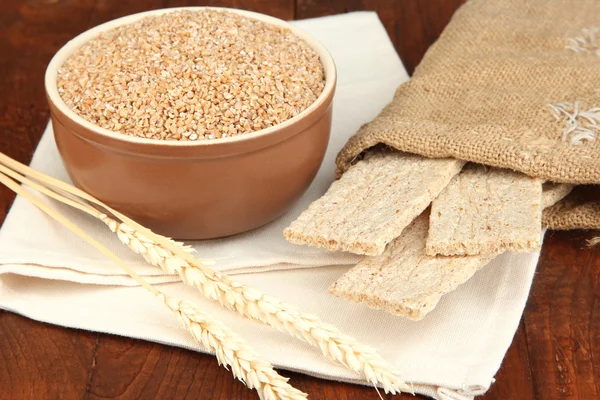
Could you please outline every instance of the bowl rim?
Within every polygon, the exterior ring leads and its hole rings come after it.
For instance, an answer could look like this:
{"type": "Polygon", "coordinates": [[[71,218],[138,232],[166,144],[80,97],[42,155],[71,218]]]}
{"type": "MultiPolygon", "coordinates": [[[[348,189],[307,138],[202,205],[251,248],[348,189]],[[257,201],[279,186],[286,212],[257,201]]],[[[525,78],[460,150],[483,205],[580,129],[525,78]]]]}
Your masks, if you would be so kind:
{"type": "Polygon", "coordinates": [[[288,22],[275,17],[251,11],[222,7],[212,7],[197,6],[193,7],[179,7],[158,9],[129,15],[103,23],[81,33],[66,43],[52,58],[45,72],[45,87],[48,98],[59,111],[72,121],[92,132],[106,138],[133,144],[184,148],[197,147],[215,146],[258,139],[262,137],[276,135],[319,109],[331,96],[336,86],[337,74],[333,58],[325,46],[306,31],[288,22]],[[311,105],[295,116],[279,124],[260,130],[232,137],[193,141],[165,140],[136,137],[113,131],[99,126],[83,118],[68,107],[59,94],[57,86],[57,73],[59,68],[72,53],[89,41],[105,31],[127,24],[132,23],[142,18],[153,15],[157,15],[186,10],[194,11],[203,10],[213,10],[233,12],[243,16],[289,29],[296,35],[307,42],[312,49],[316,51],[320,58],[324,68],[325,84],[323,91],[311,105]]]}

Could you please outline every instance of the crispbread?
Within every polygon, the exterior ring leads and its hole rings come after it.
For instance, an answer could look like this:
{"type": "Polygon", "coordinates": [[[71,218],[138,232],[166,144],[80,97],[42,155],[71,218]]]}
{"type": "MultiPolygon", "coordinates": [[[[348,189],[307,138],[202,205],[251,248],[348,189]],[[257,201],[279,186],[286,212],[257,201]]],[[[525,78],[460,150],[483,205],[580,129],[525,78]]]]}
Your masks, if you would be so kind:
{"type": "Polygon", "coordinates": [[[420,320],[435,307],[442,295],[451,291],[467,280],[479,269],[496,256],[495,254],[457,257],[430,257],[425,252],[425,244],[429,227],[428,218],[428,210],[411,223],[404,231],[401,236],[388,245],[384,253],[376,257],[366,257],[334,283],[329,289],[329,293],[356,303],[364,303],[370,307],[379,309],[414,320],[420,320]]]}
{"type": "MultiPolygon", "coordinates": [[[[365,303],[371,307],[383,310],[415,320],[421,319],[435,307],[441,297],[463,283],[495,257],[495,254],[450,257],[442,256],[431,257],[424,253],[428,227],[428,211],[426,211],[404,230],[402,236],[390,243],[383,254],[377,257],[366,257],[338,280],[329,289],[330,293],[357,303],[365,303]]],[[[542,198],[543,205],[551,205],[553,201],[558,201],[558,191],[564,196],[568,193],[565,187],[560,188],[545,183],[542,198]]]]}
{"type": "Polygon", "coordinates": [[[470,165],[454,178],[432,203],[432,208],[426,250],[428,255],[471,255],[487,253],[499,253],[510,250],[515,251],[530,251],[541,248],[542,181],[531,178],[523,174],[507,170],[474,165],[470,165]]]}
{"type": "Polygon", "coordinates": [[[546,182],[543,184],[542,205],[544,209],[551,206],[555,204],[561,200],[569,194],[573,189],[575,185],[559,183],[546,182]]]}
{"type": "Polygon", "coordinates": [[[284,232],[285,239],[296,244],[305,244],[335,250],[343,250],[358,254],[379,255],[384,251],[386,244],[398,237],[406,226],[421,213],[460,170],[465,162],[451,159],[430,159],[418,156],[388,151],[377,151],[370,154],[351,168],[337,181],[333,183],[325,195],[310,205],[284,232]]]}

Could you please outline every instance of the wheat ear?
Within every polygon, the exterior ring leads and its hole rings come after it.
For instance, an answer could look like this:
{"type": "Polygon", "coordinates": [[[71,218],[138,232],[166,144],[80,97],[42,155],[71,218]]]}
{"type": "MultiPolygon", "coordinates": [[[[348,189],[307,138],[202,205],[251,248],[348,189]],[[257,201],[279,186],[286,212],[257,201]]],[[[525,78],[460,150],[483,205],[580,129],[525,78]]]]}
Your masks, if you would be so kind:
{"type": "Polygon", "coordinates": [[[196,340],[206,348],[214,351],[219,363],[231,367],[232,374],[243,382],[251,389],[256,389],[261,399],[270,400],[284,399],[295,400],[306,399],[307,395],[288,384],[288,379],[281,376],[274,370],[271,364],[263,359],[239,336],[209,314],[202,311],[193,303],[186,301],[179,301],[170,297],[160,294],[163,301],[172,312],[177,315],[196,340]]]}
{"type": "MultiPolygon", "coordinates": [[[[148,283],[118,257],[57,211],[12,180],[7,175],[15,178],[19,175],[11,171],[7,174],[0,172],[0,182],[27,200],[43,212],[95,247],[118,265],[144,288],[157,297],[181,320],[186,328],[199,343],[207,349],[214,351],[220,365],[231,368],[232,374],[252,389],[256,389],[261,399],[271,400],[284,399],[295,400],[306,399],[307,395],[288,384],[288,379],[281,376],[274,370],[270,363],[259,357],[255,350],[251,347],[239,336],[222,323],[189,301],[180,301],[165,294],[148,283]]],[[[67,200],[66,204],[73,205],[73,201],[38,185],[21,176],[20,178],[35,189],[58,200],[67,200]]]]}
{"type": "Polygon", "coordinates": [[[210,299],[217,300],[220,304],[249,318],[258,320],[277,329],[284,331],[319,348],[326,357],[341,364],[363,376],[370,383],[382,386],[387,393],[412,392],[412,390],[399,376],[394,367],[382,358],[374,348],[360,344],[356,339],[344,334],[332,325],[325,323],[315,316],[301,312],[293,306],[285,304],[270,296],[265,295],[259,291],[232,280],[208,267],[208,261],[194,258],[182,244],[154,233],[84,192],[65,183],[17,162],[0,153],[0,162],[36,180],[89,201],[105,209],[124,222],[120,223],[90,207],[93,215],[102,220],[118,237],[121,241],[151,264],[161,268],[171,275],[177,273],[186,284],[197,287],[201,294],[210,299]]]}
{"type": "Polygon", "coordinates": [[[126,224],[117,222],[104,214],[98,217],[117,235],[119,240],[151,264],[161,268],[170,274],[178,274],[184,283],[196,287],[206,297],[217,301],[224,306],[250,318],[258,320],[279,330],[284,331],[319,348],[326,357],[342,364],[353,371],[359,373],[369,382],[375,385],[380,384],[386,392],[395,393],[402,391],[413,391],[398,376],[394,368],[371,347],[362,345],[355,339],[342,333],[334,326],[323,322],[316,316],[300,312],[296,307],[281,302],[254,289],[232,280],[228,276],[215,272],[208,274],[166,248],[155,242],[126,224]]]}

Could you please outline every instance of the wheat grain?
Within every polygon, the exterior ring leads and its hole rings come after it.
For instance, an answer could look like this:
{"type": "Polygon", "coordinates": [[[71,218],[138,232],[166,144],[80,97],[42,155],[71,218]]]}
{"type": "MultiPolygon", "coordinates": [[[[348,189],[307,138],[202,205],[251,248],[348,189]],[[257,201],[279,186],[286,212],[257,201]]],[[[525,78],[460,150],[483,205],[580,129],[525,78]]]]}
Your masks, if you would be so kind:
{"type": "Polygon", "coordinates": [[[324,70],[318,54],[304,41],[289,30],[232,12],[210,9],[177,11],[150,16],[102,33],[75,51],[58,70],[57,87],[60,96],[73,111],[94,124],[113,131],[145,138],[188,141],[223,138],[248,133],[276,125],[299,114],[316,100],[324,89],[324,70]]]}

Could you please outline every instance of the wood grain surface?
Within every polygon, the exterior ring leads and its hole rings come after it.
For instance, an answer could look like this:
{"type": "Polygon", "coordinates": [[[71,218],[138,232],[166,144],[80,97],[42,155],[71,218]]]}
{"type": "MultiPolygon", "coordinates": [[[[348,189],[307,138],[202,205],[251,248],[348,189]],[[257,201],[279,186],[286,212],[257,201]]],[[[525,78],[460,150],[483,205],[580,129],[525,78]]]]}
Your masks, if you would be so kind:
{"type": "MultiPolygon", "coordinates": [[[[200,1],[170,0],[0,0],[0,151],[23,162],[29,161],[49,117],[43,86],[44,70],[52,55],[71,38],[94,25],[125,15],[150,9],[190,5],[215,5],[242,8],[262,12],[286,19],[307,18],[359,10],[377,11],[409,72],[413,71],[427,49],[436,39],[463,0],[221,0],[200,1]]],[[[255,399],[257,395],[235,380],[210,356],[152,343],[108,335],[63,328],[33,321],[8,312],[0,311],[0,399],[255,399]]],[[[590,400],[600,398],[600,248],[586,249],[585,240],[593,235],[589,232],[550,232],[547,236],[529,300],[514,340],[496,377],[497,381],[482,399],[590,400]]],[[[309,393],[313,399],[361,400],[379,398],[371,388],[322,380],[299,374],[283,371],[298,388],[309,393]]],[[[0,186],[0,221],[4,218],[14,198],[12,192],[0,186]]],[[[384,396],[385,399],[410,399],[414,396],[384,396]]]]}

